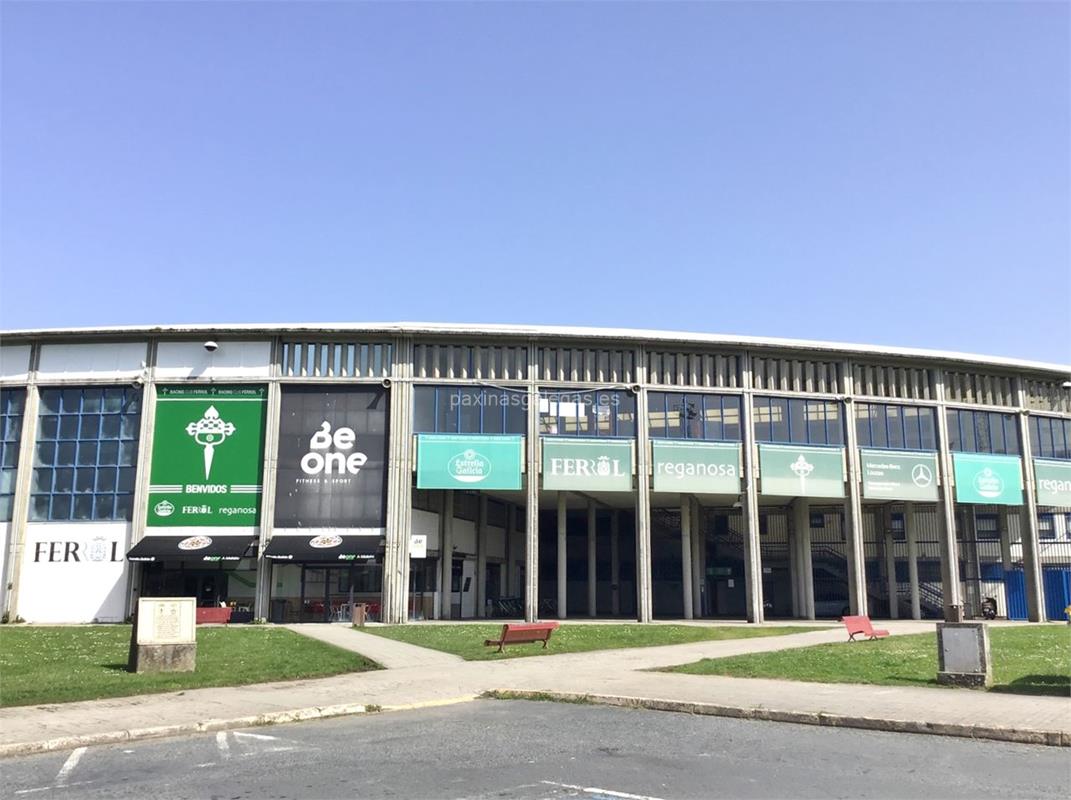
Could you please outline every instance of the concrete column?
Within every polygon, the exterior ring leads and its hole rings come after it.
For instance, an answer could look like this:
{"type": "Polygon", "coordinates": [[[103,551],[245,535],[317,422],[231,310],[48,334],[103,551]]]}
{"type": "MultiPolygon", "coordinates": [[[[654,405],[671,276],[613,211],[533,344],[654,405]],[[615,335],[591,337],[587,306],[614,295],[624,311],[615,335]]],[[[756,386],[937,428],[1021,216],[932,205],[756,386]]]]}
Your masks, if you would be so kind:
{"type": "Polygon", "coordinates": [[[881,516],[883,531],[883,545],[885,553],[885,562],[887,586],[887,595],[889,599],[889,613],[891,619],[899,619],[899,609],[898,586],[896,578],[895,546],[892,531],[892,509],[890,504],[885,504],[881,516]]]}
{"type": "Polygon", "coordinates": [[[478,500],[478,510],[476,536],[477,561],[476,568],[476,618],[482,618],[486,616],[486,608],[487,588],[486,584],[487,564],[487,542],[488,532],[487,513],[488,497],[484,494],[480,494],[478,500]]]}
{"type": "MultiPolygon", "coordinates": [[[[35,364],[31,363],[30,380],[26,388],[22,426],[20,434],[19,455],[9,535],[5,582],[0,595],[5,599],[4,610],[8,612],[11,620],[15,620],[19,612],[19,600],[23,554],[29,512],[34,453],[39,407],[39,391],[33,380],[36,372],[35,364]]],[[[38,345],[32,349],[35,362],[38,345]]],[[[139,461],[145,457],[139,454],[139,461]]]]}
{"type": "Polygon", "coordinates": [[[703,520],[703,508],[694,496],[691,501],[692,508],[691,521],[692,571],[692,596],[693,616],[698,617],[704,616],[703,605],[703,589],[705,574],[705,530],[702,524],[703,520]]]}
{"type": "Polygon", "coordinates": [[[760,521],[758,509],[758,451],[754,435],[754,414],[751,372],[750,353],[745,352],[743,359],[743,385],[745,392],[742,398],[742,445],[744,478],[741,499],[745,529],[744,548],[744,559],[746,594],[746,610],[748,622],[762,623],[764,619],[760,534],[760,521]]]}
{"type": "MultiPolygon", "coordinates": [[[[270,559],[264,558],[264,552],[273,533],[280,429],[281,401],[281,386],[274,379],[268,386],[265,434],[265,462],[262,468],[262,483],[261,506],[256,582],[254,602],[254,618],[269,618],[273,567],[270,559]]],[[[278,369],[278,357],[273,359],[273,375],[278,369]]],[[[149,461],[151,450],[145,450],[145,461],[149,461]]],[[[140,514],[143,520],[147,515],[147,508],[140,514]]],[[[148,495],[146,490],[145,501],[147,506],[148,495]]],[[[155,385],[152,392],[155,401],[155,385]]],[[[147,485],[149,479],[147,473],[145,479],[147,485]]],[[[279,347],[276,341],[272,348],[279,347]]]]}
{"type": "Polygon", "coordinates": [[[649,460],[650,446],[647,389],[642,386],[646,376],[646,356],[644,348],[638,348],[636,362],[640,381],[636,399],[637,417],[636,462],[637,466],[636,481],[636,568],[637,620],[642,623],[650,622],[653,617],[651,554],[651,529],[649,460]]]}
{"type": "Polygon", "coordinates": [[[620,613],[620,527],[619,522],[621,513],[616,509],[611,512],[611,537],[610,541],[611,549],[611,612],[616,618],[620,613]]]}
{"type": "Polygon", "coordinates": [[[799,551],[798,559],[800,570],[800,585],[802,593],[800,604],[800,611],[806,619],[815,619],[815,610],[813,580],[813,566],[809,512],[809,503],[802,498],[795,498],[792,503],[792,511],[798,543],[799,551]]]}
{"type": "MultiPolygon", "coordinates": [[[[852,615],[865,615],[869,614],[865,568],[863,513],[859,481],[860,467],[855,420],[855,405],[851,397],[847,397],[843,405],[847,469],[847,496],[845,504],[845,518],[847,549],[849,604],[852,615]]],[[[845,362],[842,371],[842,377],[850,391],[852,371],[850,362],[845,362]]]]}
{"type": "Polygon", "coordinates": [[[410,337],[396,337],[392,344],[393,355],[389,392],[389,416],[388,461],[386,467],[387,490],[386,541],[383,569],[383,621],[393,624],[403,624],[409,620],[410,540],[412,527],[413,435],[412,341],[410,337]]]}
{"type": "Polygon", "coordinates": [[[956,542],[956,528],[953,461],[948,446],[949,441],[946,408],[944,404],[944,389],[942,369],[932,369],[938,402],[937,422],[941,487],[939,538],[942,578],[942,590],[945,620],[954,622],[962,619],[962,598],[956,542]]]}
{"type": "Polygon", "coordinates": [[[515,507],[510,503],[506,503],[506,510],[505,541],[504,545],[505,561],[503,572],[503,578],[504,584],[501,590],[502,597],[511,597],[513,593],[513,584],[512,576],[514,569],[513,536],[515,525],[515,507]]]}
{"type": "Polygon", "coordinates": [[[916,620],[921,620],[921,608],[918,572],[918,554],[917,531],[915,516],[914,503],[906,502],[903,509],[905,533],[908,545],[908,566],[911,598],[912,618],[916,620]]]}
{"type": "Polygon", "coordinates": [[[589,500],[587,512],[587,533],[588,591],[588,616],[594,618],[597,614],[597,527],[596,508],[594,502],[589,500]]]}
{"type": "Polygon", "coordinates": [[[454,494],[452,490],[441,490],[442,500],[440,518],[440,610],[439,618],[445,620],[451,619],[452,613],[452,583],[454,494]]]}
{"type": "MultiPolygon", "coordinates": [[[[1025,586],[1029,620],[1039,622],[1046,621],[1042,568],[1040,558],[1040,546],[1035,476],[1029,425],[1029,414],[1024,410],[1018,414],[1018,431],[1022,453],[1022,461],[1024,505],[1020,507],[1020,532],[1022,545],[1025,586]]],[[[1025,396],[1020,384],[1019,391],[1019,405],[1025,407],[1025,396]]]]}
{"type": "Polygon", "coordinates": [[[558,491],[557,498],[557,610],[559,619],[566,619],[568,610],[567,603],[567,524],[566,493],[558,491]]]}
{"type": "Polygon", "coordinates": [[[525,553],[525,576],[524,597],[525,619],[528,623],[539,620],[539,485],[540,463],[539,395],[536,380],[539,374],[538,345],[532,340],[528,345],[528,362],[527,377],[528,381],[527,406],[526,466],[525,487],[526,492],[525,553]]]}
{"type": "Polygon", "coordinates": [[[1005,571],[1011,569],[1011,547],[1009,517],[1009,508],[1006,506],[1001,506],[998,510],[999,521],[1000,545],[1002,569],[1005,571]]]}
{"type": "Polygon", "coordinates": [[[791,603],[791,614],[794,619],[802,616],[801,612],[803,591],[802,590],[802,577],[799,541],[800,541],[799,522],[797,515],[793,514],[789,519],[788,534],[788,546],[790,581],[792,590],[791,603]]]}
{"type": "MultiPolygon", "coordinates": [[[[136,467],[135,490],[128,550],[145,536],[147,524],[151,461],[155,423],[156,389],[154,381],[157,346],[156,340],[150,340],[143,374],[142,410],[139,428],[138,446],[139,456],[136,467]]],[[[126,596],[126,614],[131,617],[136,611],[141,588],[142,564],[128,561],[126,596]]],[[[263,568],[258,559],[256,584],[254,596],[254,618],[260,616],[258,610],[263,583],[266,591],[267,584],[260,577],[263,568]]],[[[266,510],[262,510],[259,553],[267,537],[264,531],[266,510]]],[[[264,492],[269,491],[266,477],[261,485],[264,492]]],[[[263,502],[262,509],[267,509],[267,503],[263,502]]]]}
{"type": "Polygon", "coordinates": [[[691,518],[691,505],[689,496],[680,497],[682,580],[683,615],[685,619],[692,619],[694,615],[693,610],[692,581],[692,541],[691,518]]]}

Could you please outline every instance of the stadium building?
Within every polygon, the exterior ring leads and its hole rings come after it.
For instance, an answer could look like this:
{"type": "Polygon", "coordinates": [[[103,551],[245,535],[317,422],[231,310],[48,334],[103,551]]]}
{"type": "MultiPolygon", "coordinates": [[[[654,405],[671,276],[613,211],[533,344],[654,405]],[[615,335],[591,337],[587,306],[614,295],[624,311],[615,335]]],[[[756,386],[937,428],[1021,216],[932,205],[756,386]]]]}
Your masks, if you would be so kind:
{"type": "Polygon", "coordinates": [[[422,619],[566,617],[808,619],[859,613],[896,618],[974,618],[991,598],[1000,617],[1063,620],[1071,584],[1071,366],[942,352],[815,342],[618,329],[402,324],[176,326],[7,331],[0,340],[0,517],[4,615],[33,622],[122,621],[140,596],[196,596],[201,607],[231,609],[231,620],[324,621],[347,619],[351,603],[366,603],[374,618],[393,623],[422,619]]]}

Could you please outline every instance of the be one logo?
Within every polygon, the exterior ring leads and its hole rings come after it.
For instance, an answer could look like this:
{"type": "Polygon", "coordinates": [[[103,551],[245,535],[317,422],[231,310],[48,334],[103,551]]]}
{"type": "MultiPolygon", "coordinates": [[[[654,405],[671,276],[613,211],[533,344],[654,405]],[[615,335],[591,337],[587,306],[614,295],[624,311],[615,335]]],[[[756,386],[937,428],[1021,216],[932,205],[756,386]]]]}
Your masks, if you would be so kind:
{"type": "Polygon", "coordinates": [[[331,434],[332,426],[328,421],[323,421],[320,430],[313,434],[310,440],[310,452],[303,456],[300,462],[300,469],[307,475],[313,476],[324,474],[357,475],[367,461],[367,455],[362,452],[346,453],[355,447],[356,435],[352,428],[340,427],[331,434]],[[337,452],[328,452],[333,446],[337,452]]]}
{"type": "Polygon", "coordinates": [[[492,465],[490,460],[473,449],[467,449],[461,453],[454,456],[448,461],[447,470],[450,476],[461,483],[478,483],[486,479],[491,473],[492,465]]]}

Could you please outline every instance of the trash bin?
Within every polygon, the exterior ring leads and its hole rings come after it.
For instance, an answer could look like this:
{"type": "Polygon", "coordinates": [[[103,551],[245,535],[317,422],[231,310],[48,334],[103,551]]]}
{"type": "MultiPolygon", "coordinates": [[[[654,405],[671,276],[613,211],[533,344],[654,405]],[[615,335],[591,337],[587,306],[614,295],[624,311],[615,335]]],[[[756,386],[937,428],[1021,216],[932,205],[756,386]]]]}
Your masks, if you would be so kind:
{"type": "Polygon", "coordinates": [[[354,603],[352,606],[352,624],[362,627],[365,625],[367,610],[367,604],[361,603],[354,603]]]}

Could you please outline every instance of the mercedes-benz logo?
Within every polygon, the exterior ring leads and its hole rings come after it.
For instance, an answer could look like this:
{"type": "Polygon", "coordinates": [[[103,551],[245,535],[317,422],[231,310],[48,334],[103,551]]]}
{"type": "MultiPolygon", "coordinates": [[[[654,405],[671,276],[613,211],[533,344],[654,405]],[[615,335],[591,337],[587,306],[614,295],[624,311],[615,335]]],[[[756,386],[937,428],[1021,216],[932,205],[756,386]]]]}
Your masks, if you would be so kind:
{"type": "Polygon", "coordinates": [[[921,488],[925,488],[931,485],[933,481],[933,474],[929,467],[923,464],[918,464],[913,467],[911,474],[911,478],[915,485],[921,488]]]}

